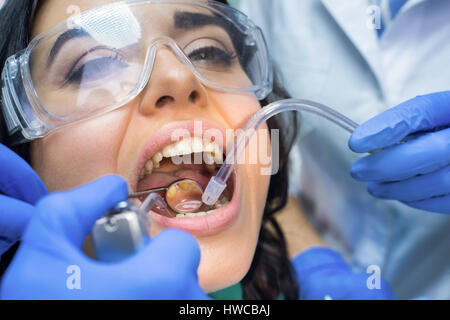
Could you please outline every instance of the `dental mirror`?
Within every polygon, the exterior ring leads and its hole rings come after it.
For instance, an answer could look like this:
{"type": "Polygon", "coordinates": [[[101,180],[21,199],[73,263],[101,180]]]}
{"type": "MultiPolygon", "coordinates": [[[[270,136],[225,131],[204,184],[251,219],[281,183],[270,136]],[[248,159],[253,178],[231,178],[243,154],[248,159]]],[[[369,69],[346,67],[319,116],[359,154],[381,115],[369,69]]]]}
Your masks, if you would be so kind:
{"type": "Polygon", "coordinates": [[[203,205],[202,199],[203,189],[199,183],[190,179],[182,179],[176,181],[165,187],[156,188],[138,192],[130,194],[130,198],[137,198],[155,192],[165,192],[164,198],[169,208],[178,214],[196,213],[203,205]]]}

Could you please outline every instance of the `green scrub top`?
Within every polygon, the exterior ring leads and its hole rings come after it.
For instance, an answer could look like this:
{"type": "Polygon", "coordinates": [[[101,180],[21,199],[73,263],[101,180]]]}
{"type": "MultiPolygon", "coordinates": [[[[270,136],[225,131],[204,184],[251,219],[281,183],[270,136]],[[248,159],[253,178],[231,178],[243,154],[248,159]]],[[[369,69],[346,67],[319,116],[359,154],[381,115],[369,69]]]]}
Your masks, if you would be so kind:
{"type": "Polygon", "coordinates": [[[213,293],[209,294],[209,295],[212,299],[219,300],[244,300],[243,297],[243,292],[241,283],[240,282],[236,284],[229,287],[213,293]]]}
{"type": "MultiPolygon", "coordinates": [[[[216,300],[244,300],[243,295],[243,291],[241,283],[238,283],[234,285],[219,291],[209,294],[209,297],[216,300]]],[[[284,300],[283,295],[280,294],[280,295],[277,300],[284,300]]]]}

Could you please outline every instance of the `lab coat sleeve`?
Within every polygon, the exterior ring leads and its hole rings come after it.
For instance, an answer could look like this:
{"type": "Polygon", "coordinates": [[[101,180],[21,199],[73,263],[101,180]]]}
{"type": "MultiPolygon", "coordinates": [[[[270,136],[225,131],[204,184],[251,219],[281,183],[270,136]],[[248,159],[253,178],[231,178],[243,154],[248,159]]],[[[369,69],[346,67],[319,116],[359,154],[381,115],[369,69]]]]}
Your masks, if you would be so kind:
{"type": "Polygon", "coordinates": [[[383,280],[379,274],[371,274],[373,273],[361,274],[355,273],[338,252],[325,247],[314,247],[296,256],[292,261],[293,266],[295,270],[299,286],[299,298],[307,300],[393,300],[395,297],[389,285],[383,280]]]}

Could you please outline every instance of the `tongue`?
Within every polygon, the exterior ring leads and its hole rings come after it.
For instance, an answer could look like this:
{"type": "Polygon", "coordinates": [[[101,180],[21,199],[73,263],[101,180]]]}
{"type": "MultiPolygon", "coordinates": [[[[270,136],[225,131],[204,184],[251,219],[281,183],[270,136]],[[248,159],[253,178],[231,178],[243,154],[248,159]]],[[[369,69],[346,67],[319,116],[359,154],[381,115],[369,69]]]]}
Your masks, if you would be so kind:
{"type": "Polygon", "coordinates": [[[142,180],[138,183],[137,191],[143,191],[145,190],[169,186],[172,183],[178,180],[183,179],[189,179],[193,180],[197,182],[205,189],[212,175],[206,171],[202,165],[176,165],[169,161],[163,161],[160,168],[156,171],[153,171],[152,175],[147,176],[142,180]]]}

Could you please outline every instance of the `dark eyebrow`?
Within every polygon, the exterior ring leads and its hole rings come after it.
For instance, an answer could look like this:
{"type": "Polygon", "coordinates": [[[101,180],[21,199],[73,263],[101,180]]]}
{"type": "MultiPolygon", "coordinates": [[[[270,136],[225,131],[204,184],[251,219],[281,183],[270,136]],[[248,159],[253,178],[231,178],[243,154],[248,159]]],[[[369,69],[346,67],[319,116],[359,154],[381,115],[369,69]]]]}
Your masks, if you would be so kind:
{"type": "Polygon", "coordinates": [[[216,25],[223,28],[227,31],[229,31],[231,23],[225,20],[225,19],[215,15],[215,16],[198,13],[184,12],[176,12],[174,15],[174,24],[175,28],[179,29],[190,30],[198,28],[209,25],[216,25]]]}
{"type": "Polygon", "coordinates": [[[60,50],[68,41],[78,37],[85,37],[90,35],[83,29],[79,28],[74,28],[76,29],[71,29],[65,32],[58,37],[53,46],[49,54],[49,55],[47,63],[47,67],[49,67],[60,50]]]}
{"type": "Polygon", "coordinates": [[[183,12],[179,11],[174,14],[174,26],[176,29],[191,30],[210,25],[215,25],[225,30],[229,36],[239,57],[241,64],[245,61],[253,56],[255,48],[253,50],[245,50],[244,40],[246,36],[237,26],[227,19],[216,13],[214,15],[200,14],[202,13],[183,12]]]}
{"type": "MultiPolygon", "coordinates": [[[[213,16],[199,13],[183,12],[177,12],[174,16],[174,25],[176,29],[190,30],[198,28],[209,25],[216,25],[224,29],[228,32],[235,31],[229,22],[224,19],[217,16],[213,16]]],[[[81,28],[75,28],[67,31],[62,34],[58,37],[50,51],[47,63],[47,67],[49,67],[60,50],[68,41],[78,37],[84,37],[89,36],[89,33],[85,30],[81,28]]]]}

